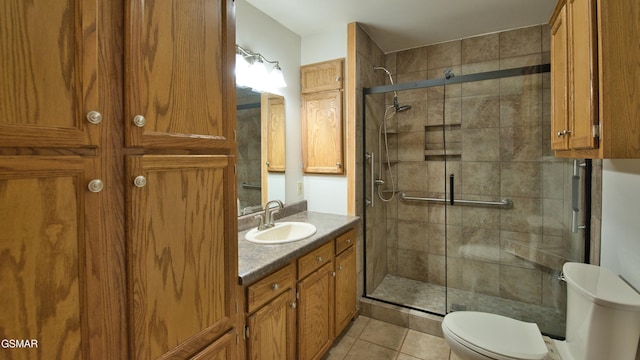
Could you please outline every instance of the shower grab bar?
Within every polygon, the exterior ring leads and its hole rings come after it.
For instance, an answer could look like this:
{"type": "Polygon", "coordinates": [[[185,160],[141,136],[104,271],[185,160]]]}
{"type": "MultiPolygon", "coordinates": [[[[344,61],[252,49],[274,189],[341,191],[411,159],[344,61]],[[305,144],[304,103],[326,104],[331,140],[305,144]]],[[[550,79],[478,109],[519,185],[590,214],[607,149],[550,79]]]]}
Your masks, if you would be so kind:
{"type": "MultiPolygon", "coordinates": [[[[506,198],[498,202],[487,201],[465,200],[461,200],[455,199],[454,204],[472,205],[493,206],[508,209],[513,207],[513,203],[511,199],[506,198]]],[[[407,196],[405,193],[401,193],[400,198],[401,200],[410,201],[419,201],[439,203],[443,203],[445,204],[450,202],[450,199],[449,199],[422,197],[407,196]]]]}
{"type": "Polygon", "coordinates": [[[244,182],[241,184],[242,188],[247,189],[261,189],[261,185],[257,184],[252,184],[245,182],[244,182]]]}

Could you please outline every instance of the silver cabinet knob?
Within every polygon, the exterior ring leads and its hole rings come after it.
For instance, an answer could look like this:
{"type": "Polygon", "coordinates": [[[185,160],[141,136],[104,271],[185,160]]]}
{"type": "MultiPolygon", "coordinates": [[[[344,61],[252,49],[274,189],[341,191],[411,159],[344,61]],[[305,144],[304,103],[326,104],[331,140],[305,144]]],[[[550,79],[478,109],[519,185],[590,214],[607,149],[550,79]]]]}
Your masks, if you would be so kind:
{"type": "Polygon", "coordinates": [[[347,239],[346,242],[346,244],[350,244],[351,243],[351,239],[347,239]]]}
{"type": "Polygon", "coordinates": [[[274,283],[272,286],[272,288],[274,291],[279,289],[279,285],[278,283],[274,283]]]}
{"type": "Polygon", "coordinates": [[[141,188],[145,186],[147,182],[147,179],[143,176],[137,176],[134,180],[134,185],[137,187],[141,188]]]}
{"type": "Polygon", "coordinates": [[[340,168],[342,167],[342,163],[341,162],[337,162],[336,165],[339,169],[340,168]]]}
{"type": "Polygon", "coordinates": [[[563,129],[565,130],[559,131],[557,132],[557,136],[560,137],[571,134],[571,131],[569,130],[563,129]]]}
{"type": "Polygon", "coordinates": [[[146,123],[146,120],[144,116],[140,115],[136,115],[133,119],[133,123],[138,127],[144,127],[146,123]]]}
{"type": "Polygon", "coordinates": [[[102,180],[98,179],[93,179],[88,183],[88,187],[89,191],[94,192],[92,193],[97,193],[103,190],[104,186],[102,180]]]}
{"type": "Polygon", "coordinates": [[[96,111],[91,111],[87,113],[86,118],[89,123],[94,124],[99,124],[102,120],[102,114],[96,111]]]}
{"type": "Polygon", "coordinates": [[[342,265],[339,265],[338,268],[339,271],[342,271],[343,267],[342,265]]]}
{"type": "Polygon", "coordinates": [[[288,305],[293,309],[295,309],[297,307],[296,302],[292,302],[288,305]]]}
{"type": "Polygon", "coordinates": [[[318,262],[322,262],[323,260],[324,259],[320,256],[318,256],[317,259],[318,262]]]}

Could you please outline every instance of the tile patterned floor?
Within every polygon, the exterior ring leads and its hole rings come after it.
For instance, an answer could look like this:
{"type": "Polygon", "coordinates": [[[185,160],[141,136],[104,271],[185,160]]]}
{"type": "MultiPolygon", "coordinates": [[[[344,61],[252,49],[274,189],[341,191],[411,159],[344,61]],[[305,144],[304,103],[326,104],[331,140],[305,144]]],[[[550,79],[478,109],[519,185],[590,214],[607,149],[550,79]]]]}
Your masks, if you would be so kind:
{"type": "Polygon", "coordinates": [[[457,356],[451,352],[444,339],[388,323],[362,316],[359,316],[355,321],[351,322],[348,329],[336,340],[333,346],[325,356],[323,360],[358,360],[362,359],[373,360],[460,360],[457,356]]]}

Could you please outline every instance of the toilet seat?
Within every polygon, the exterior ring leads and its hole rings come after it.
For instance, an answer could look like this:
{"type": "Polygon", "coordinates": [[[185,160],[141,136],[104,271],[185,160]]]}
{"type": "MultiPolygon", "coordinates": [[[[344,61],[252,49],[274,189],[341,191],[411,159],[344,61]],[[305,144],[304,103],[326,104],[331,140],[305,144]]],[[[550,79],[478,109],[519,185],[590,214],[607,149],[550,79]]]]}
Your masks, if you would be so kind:
{"type": "Polygon", "coordinates": [[[468,311],[461,311],[448,314],[442,322],[442,329],[446,336],[471,350],[490,358],[500,360],[539,360],[544,359],[548,351],[538,327],[535,323],[529,323],[494,314],[468,311]]]}

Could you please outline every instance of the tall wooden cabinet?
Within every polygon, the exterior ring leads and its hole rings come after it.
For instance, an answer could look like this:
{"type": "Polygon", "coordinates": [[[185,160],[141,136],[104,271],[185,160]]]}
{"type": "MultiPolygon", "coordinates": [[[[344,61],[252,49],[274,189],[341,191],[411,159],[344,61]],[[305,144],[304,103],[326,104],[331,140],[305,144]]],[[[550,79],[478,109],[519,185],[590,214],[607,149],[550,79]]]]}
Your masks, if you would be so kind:
{"type": "Polygon", "coordinates": [[[633,0],[611,2],[599,0],[560,0],[551,19],[552,99],[552,122],[551,145],[557,156],[586,158],[640,158],[640,104],[637,100],[640,74],[640,48],[629,45],[629,39],[639,36],[640,19],[637,15],[640,11],[640,4],[633,0]]]}
{"type": "Polygon", "coordinates": [[[0,338],[39,340],[37,350],[3,349],[14,359],[36,358],[143,359],[162,357],[235,359],[237,353],[236,334],[238,315],[236,309],[237,258],[234,166],[235,158],[235,113],[233,71],[235,36],[233,2],[225,0],[137,2],[133,1],[55,0],[30,2],[10,1],[0,15],[0,242],[0,338]]]}
{"type": "Polygon", "coordinates": [[[344,144],[343,99],[343,75],[344,59],[339,59],[319,63],[301,66],[302,98],[302,151],[303,173],[344,174],[344,157],[343,150],[344,144]]]}

